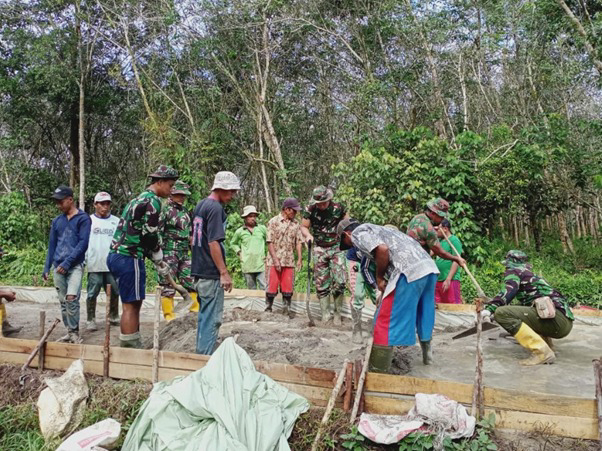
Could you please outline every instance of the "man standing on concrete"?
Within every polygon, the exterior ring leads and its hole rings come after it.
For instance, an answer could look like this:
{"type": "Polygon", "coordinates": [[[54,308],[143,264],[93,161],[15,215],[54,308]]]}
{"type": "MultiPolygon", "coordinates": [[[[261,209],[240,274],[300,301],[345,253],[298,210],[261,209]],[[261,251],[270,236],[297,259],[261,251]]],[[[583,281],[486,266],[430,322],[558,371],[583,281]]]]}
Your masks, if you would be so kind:
{"type": "Polygon", "coordinates": [[[510,250],[503,262],[506,268],[504,275],[504,286],[501,292],[485,305],[485,310],[481,313],[486,321],[493,313],[496,322],[515,338],[517,342],[532,353],[532,357],[520,361],[520,364],[529,366],[555,362],[555,356],[552,344],[552,339],[558,339],[566,337],[572,330],[574,317],[566,299],[561,293],[551,287],[545,279],[533,273],[527,254],[519,250],[510,250]],[[508,305],[516,298],[520,305],[508,305]]]}
{"type": "Polygon", "coordinates": [[[320,303],[323,324],[331,318],[329,297],[331,293],[334,301],[334,325],[341,325],[341,311],[345,288],[346,272],[346,264],[345,253],[339,249],[337,238],[337,227],[340,221],[347,216],[346,208],[342,203],[334,202],[332,191],[324,186],[319,186],[313,190],[312,198],[309,205],[304,209],[301,231],[306,241],[313,241],[315,245],[313,253],[314,263],[314,278],[316,289],[320,303]]]}
{"type": "Polygon", "coordinates": [[[233,250],[239,257],[241,261],[241,270],[245,278],[248,289],[256,289],[258,285],[260,290],[265,290],[266,286],[265,271],[266,243],[267,230],[265,226],[257,224],[258,212],[254,206],[250,205],[244,207],[242,217],[244,220],[244,225],[236,230],[230,244],[233,250]]]}
{"type": "Polygon", "coordinates": [[[51,197],[62,214],[58,216],[53,220],[49,236],[49,246],[43,274],[44,280],[48,280],[48,276],[51,266],[54,267],[53,279],[59,298],[63,322],[69,332],[58,340],[62,342],[81,343],[79,332],[80,309],[79,302],[81,291],[84,261],[90,235],[91,221],[89,215],[75,206],[73,191],[70,187],[61,185],[54,192],[51,197]]]}
{"type": "MultiPolygon", "coordinates": [[[[190,240],[192,231],[190,213],[184,205],[186,197],[190,195],[189,186],[178,179],[172,190],[170,198],[166,206],[162,209],[159,228],[161,233],[163,250],[163,260],[169,268],[170,272],[189,293],[193,301],[188,311],[195,313],[199,311],[199,305],[191,273],[191,261],[189,255],[190,240]]],[[[159,275],[159,283],[162,287],[161,300],[164,317],[168,321],[175,319],[174,304],[175,290],[169,283],[165,276],[159,275]]]]}
{"type": "Polygon", "coordinates": [[[302,245],[303,239],[300,229],[300,223],[295,219],[296,213],[302,209],[296,198],[286,198],[283,203],[281,213],[270,220],[267,229],[267,239],[269,252],[268,261],[268,284],[266,292],[266,311],[272,311],[273,302],[279,290],[282,294],[284,307],[282,312],[292,317],[291,306],[291,301],[294,288],[294,278],[295,268],[300,271],[302,263],[302,245]],[[297,253],[296,266],[294,258],[294,249],[297,253]]]}
{"type": "Polygon", "coordinates": [[[192,275],[195,279],[195,288],[197,292],[200,305],[198,316],[196,352],[200,354],[212,355],[222,321],[224,300],[224,290],[230,292],[232,288],[232,280],[226,266],[226,258],[224,245],[227,216],[223,207],[232,200],[240,188],[240,181],[232,172],[222,171],[216,174],[210,195],[198,203],[194,211],[193,218],[192,255],[192,275]]]}
{"type": "Polygon", "coordinates": [[[119,325],[119,296],[117,284],[109,270],[106,263],[114,233],[119,223],[119,218],[111,214],[111,196],[106,192],[98,192],[94,199],[95,213],[91,215],[91,230],[88,248],[86,256],[86,263],[88,272],[86,305],[87,309],[87,316],[86,331],[97,331],[97,326],[95,320],[97,298],[102,287],[106,291],[107,285],[111,284],[111,297],[106,301],[110,303],[109,322],[113,325],[119,325]]]}
{"type": "MultiPolygon", "coordinates": [[[[173,186],[178,178],[178,172],[169,166],[161,165],[157,170],[149,175],[150,181],[148,188],[127,204],[123,211],[121,219],[113,237],[111,248],[107,261],[107,266],[117,281],[122,304],[122,309],[120,343],[121,347],[139,348],[142,346],[139,328],[139,321],[140,311],[145,295],[146,284],[145,259],[150,257],[155,264],[160,265],[163,259],[163,253],[161,249],[161,237],[159,231],[159,222],[162,205],[161,198],[167,198],[171,193],[173,186]]],[[[163,265],[161,270],[167,272],[169,268],[163,265]]]]}
{"type": "MultiPolygon", "coordinates": [[[[9,289],[0,289],[0,336],[7,336],[17,334],[23,327],[15,327],[10,324],[7,319],[7,314],[6,309],[2,300],[4,300],[7,302],[13,302],[16,297],[16,293],[9,289]]],[[[4,252],[3,248],[0,248],[0,259],[4,256],[4,252]]]]}
{"type": "Polygon", "coordinates": [[[445,199],[437,198],[428,202],[423,213],[417,215],[409,222],[406,234],[415,239],[422,246],[425,251],[431,252],[436,256],[448,260],[454,261],[462,268],[465,264],[465,260],[460,256],[453,255],[443,249],[438,239],[436,231],[434,227],[440,224],[442,220],[448,217],[449,204],[445,199]]]}
{"type": "Polygon", "coordinates": [[[388,372],[392,361],[392,346],[411,346],[415,344],[417,333],[419,338],[425,366],[432,363],[431,340],[435,317],[434,294],[438,271],[434,262],[415,240],[398,231],[371,224],[362,224],[352,219],[345,219],[337,226],[341,249],[345,250],[354,247],[364,256],[375,262],[377,285],[383,296],[376,312],[374,326],[374,344],[370,360],[370,371],[388,372]]]}

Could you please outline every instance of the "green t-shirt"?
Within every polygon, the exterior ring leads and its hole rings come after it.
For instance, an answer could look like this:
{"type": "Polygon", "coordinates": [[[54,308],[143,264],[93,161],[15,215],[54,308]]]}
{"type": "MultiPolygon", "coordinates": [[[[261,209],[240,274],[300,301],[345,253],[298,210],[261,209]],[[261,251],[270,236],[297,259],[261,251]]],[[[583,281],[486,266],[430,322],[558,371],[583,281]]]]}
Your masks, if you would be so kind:
{"type": "MultiPolygon", "coordinates": [[[[437,257],[435,261],[436,265],[440,272],[438,276],[438,281],[445,281],[451,269],[453,262],[449,260],[442,259],[441,257],[437,257]]],[[[461,255],[462,252],[462,245],[459,239],[454,235],[450,235],[449,239],[456,249],[461,255]]],[[[443,249],[453,255],[457,255],[446,240],[441,240],[440,242],[443,249]]],[[[459,266],[452,280],[461,280],[461,274],[462,270],[459,266]]]]}

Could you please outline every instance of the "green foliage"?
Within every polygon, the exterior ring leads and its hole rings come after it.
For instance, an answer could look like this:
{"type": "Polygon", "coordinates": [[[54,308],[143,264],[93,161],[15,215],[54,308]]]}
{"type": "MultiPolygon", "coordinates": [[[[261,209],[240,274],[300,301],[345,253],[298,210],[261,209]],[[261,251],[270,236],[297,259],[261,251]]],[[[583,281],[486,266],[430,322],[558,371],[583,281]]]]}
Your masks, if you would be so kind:
{"type": "Polygon", "coordinates": [[[44,238],[43,234],[44,228],[40,226],[39,218],[28,205],[23,194],[19,192],[12,192],[0,196],[0,245],[5,248],[12,247],[22,247],[41,242],[44,238]]]}
{"type": "Polygon", "coordinates": [[[46,250],[40,245],[37,247],[32,247],[16,250],[9,249],[0,260],[0,283],[8,285],[18,285],[35,286],[43,283],[42,275],[46,256],[46,250]]]}
{"type": "Polygon", "coordinates": [[[344,449],[354,451],[362,451],[365,449],[363,445],[366,439],[362,434],[358,432],[357,426],[354,425],[349,433],[341,435],[341,438],[345,440],[341,445],[344,449]]]}

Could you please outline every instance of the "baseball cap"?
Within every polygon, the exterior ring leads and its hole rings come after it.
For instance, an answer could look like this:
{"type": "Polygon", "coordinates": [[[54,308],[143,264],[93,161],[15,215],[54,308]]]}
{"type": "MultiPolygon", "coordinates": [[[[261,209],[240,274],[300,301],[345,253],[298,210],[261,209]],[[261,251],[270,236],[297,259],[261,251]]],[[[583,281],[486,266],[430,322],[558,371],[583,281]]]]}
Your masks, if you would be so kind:
{"type": "Polygon", "coordinates": [[[339,246],[341,250],[346,250],[351,248],[352,246],[345,245],[343,242],[343,233],[351,226],[360,222],[352,218],[346,218],[339,222],[337,229],[337,234],[339,241],[339,246]]]}
{"type": "Polygon", "coordinates": [[[289,208],[290,208],[296,211],[300,211],[301,210],[301,206],[299,202],[296,198],[287,198],[283,201],[282,208],[282,209],[289,208]]]}
{"type": "Polygon", "coordinates": [[[99,192],[95,195],[94,199],[94,203],[102,202],[107,201],[112,201],[112,199],[109,193],[105,192],[99,192]]]}
{"type": "Polygon", "coordinates": [[[61,200],[68,197],[73,197],[73,190],[68,186],[64,185],[60,185],[60,186],[56,188],[51,196],[52,199],[61,200]]]}

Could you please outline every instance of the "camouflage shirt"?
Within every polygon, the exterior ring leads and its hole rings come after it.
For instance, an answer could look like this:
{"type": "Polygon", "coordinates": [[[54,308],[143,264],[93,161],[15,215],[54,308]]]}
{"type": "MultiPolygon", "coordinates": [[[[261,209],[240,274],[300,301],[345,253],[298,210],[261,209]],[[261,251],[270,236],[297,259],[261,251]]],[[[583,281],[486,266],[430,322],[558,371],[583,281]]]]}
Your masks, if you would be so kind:
{"type": "Polygon", "coordinates": [[[155,193],[150,190],[146,190],[129,202],[124,209],[121,218],[113,236],[110,253],[116,253],[137,258],[142,258],[159,249],[161,245],[161,239],[159,231],[159,221],[161,210],[161,200],[155,193]]]}
{"type": "Polygon", "coordinates": [[[421,245],[428,253],[432,247],[439,243],[437,234],[429,218],[425,213],[421,213],[413,218],[410,222],[406,234],[408,235],[420,243],[421,245]]]}
{"type": "Polygon", "coordinates": [[[303,212],[303,219],[308,219],[311,223],[311,232],[314,237],[316,245],[322,247],[331,247],[338,244],[337,233],[337,227],[339,223],[345,216],[347,212],[346,207],[341,203],[331,201],[329,206],[323,210],[318,209],[315,205],[308,205],[303,212]]]}
{"type": "Polygon", "coordinates": [[[189,211],[186,208],[170,199],[165,207],[161,211],[159,223],[159,228],[164,252],[188,251],[189,246],[189,241],[191,234],[191,219],[189,211]]]}
{"type": "Polygon", "coordinates": [[[556,308],[564,313],[568,319],[573,320],[574,317],[570,309],[566,298],[550,286],[546,280],[532,272],[530,265],[524,265],[507,268],[504,277],[504,286],[501,292],[496,296],[492,300],[486,307],[490,311],[494,312],[497,307],[510,304],[515,297],[522,306],[531,306],[537,298],[549,296],[556,308]]]}

